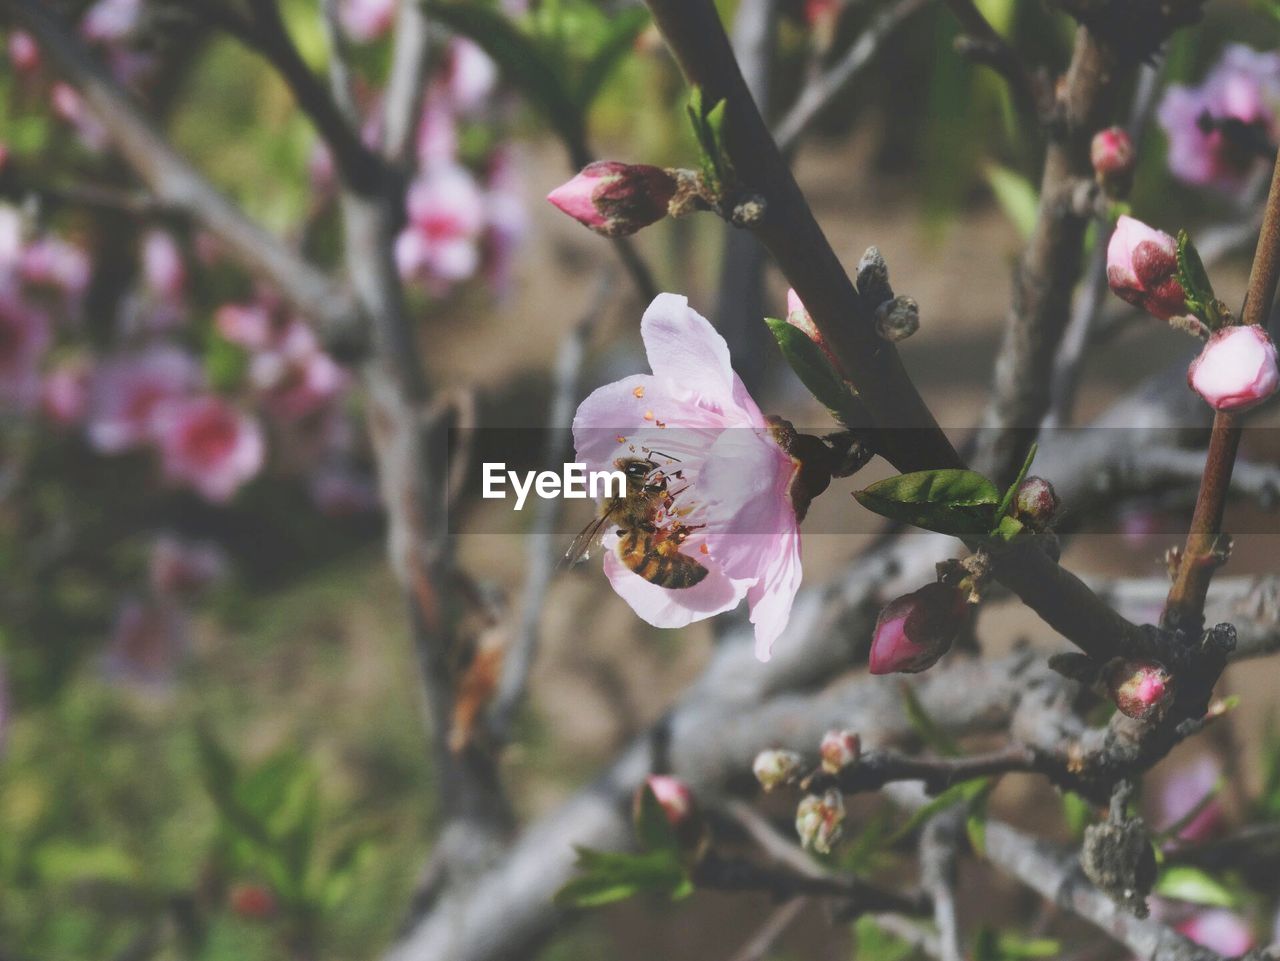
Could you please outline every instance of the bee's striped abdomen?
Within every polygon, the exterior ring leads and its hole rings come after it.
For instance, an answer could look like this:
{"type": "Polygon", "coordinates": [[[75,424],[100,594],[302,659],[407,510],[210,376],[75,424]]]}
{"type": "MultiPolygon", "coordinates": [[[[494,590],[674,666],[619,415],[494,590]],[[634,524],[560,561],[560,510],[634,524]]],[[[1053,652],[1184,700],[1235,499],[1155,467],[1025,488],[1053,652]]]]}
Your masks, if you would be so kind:
{"type": "Polygon", "coordinates": [[[678,542],[672,538],[658,540],[653,532],[640,529],[631,529],[623,532],[617,546],[618,555],[625,565],[636,574],[658,586],[669,589],[680,589],[694,586],[706,577],[708,569],[694,559],[680,552],[678,542]]]}

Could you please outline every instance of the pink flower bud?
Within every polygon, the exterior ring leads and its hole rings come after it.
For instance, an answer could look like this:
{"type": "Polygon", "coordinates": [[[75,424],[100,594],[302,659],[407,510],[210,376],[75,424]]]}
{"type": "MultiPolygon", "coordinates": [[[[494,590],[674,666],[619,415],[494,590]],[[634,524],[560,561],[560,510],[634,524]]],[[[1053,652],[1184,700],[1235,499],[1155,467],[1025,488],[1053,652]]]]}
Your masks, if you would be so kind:
{"type": "Polygon", "coordinates": [[[675,193],[676,180],[661,168],[648,165],[632,165],[614,161],[598,161],[587,166],[571,180],[552,191],[547,198],[554,206],[596,232],[609,237],[627,236],[667,216],[669,202],[675,193]]]}
{"type": "Polygon", "coordinates": [[[753,772],[764,790],[768,792],[781,785],[796,782],[805,770],[804,760],[797,752],[772,749],[759,752],[753,763],[753,772]]]}
{"type": "Polygon", "coordinates": [[[141,256],[143,272],[148,287],[157,298],[167,302],[181,301],[187,282],[187,274],[181,251],[172,234],[160,229],[151,229],[143,236],[141,256]]]}
{"type": "Polygon", "coordinates": [[[1016,497],[1015,504],[1017,517],[1035,527],[1044,527],[1054,518],[1059,507],[1059,501],[1051,484],[1046,480],[1037,476],[1030,476],[1025,479],[1019,488],[1016,497]]]}
{"type": "Polygon", "coordinates": [[[1118,660],[1108,667],[1104,675],[1104,682],[1119,710],[1127,716],[1141,720],[1155,720],[1162,714],[1172,699],[1173,691],[1173,678],[1162,665],[1152,661],[1118,660]]]}
{"type": "Polygon", "coordinates": [[[841,837],[845,811],[842,795],[832,788],[821,796],[813,795],[806,796],[798,805],[796,817],[796,828],[803,847],[827,855],[841,837]]]}
{"type": "Polygon", "coordinates": [[[646,780],[646,784],[663,810],[672,828],[679,828],[688,822],[696,814],[696,804],[691,790],[681,779],[668,775],[650,775],[646,780]]]}
{"type": "Polygon", "coordinates": [[[8,43],[8,52],[12,68],[18,73],[29,73],[38,69],[41,61],[40,51],[37,43],[32,35],[22,30],[14,30],[9,34],[8,43]]]}
{"type": "Polygon", "coordinates": [[[861,746],[859,735],[854,732],[845,730],[831,730],[826,733],[821,742],[819,751],[823,770],[831,774],[837,774],[845,768],[855,763],[860,758],[861,746]]]}
{"type": "Polygon", "coordinates": [[[1254,325],[1225,327],[1213,333],[1188,370],[1188,385],[1216,410],[1241,411],[1255,406],[1271,396],[1280,384],[1280,372],[1277,368],[1277,352],[1274,343],[1264,330],[1254,325]]]}
{"type": "Polygon", "coordinates": [[[966,593],[958,588],[938,583],[934,583],[890,602],[881,612],[876,624],[869,656],[869,669],[872,674],[915,673],[928,669],[947,652],[964,623],[967,615],[966,593]]]}
{"type": "Polygon", "coordinates": [[[1091,143],[1090,157],[1092,165],[1099,181],[1104,184],[1116,184],[1121,183],[1132,175],[1135,161],[1135,153],[1133,144],[1128,134],[1123,128],[1116,126],[1097,132],[1091,143]]]}
{"type": "Polygon", "coordinates": [[[46,375],[41,385],[41,409],[45,416],[57,426],[66,427],[80,422],[88,410],[90,368],[83,361],[70,361],[57,366],[46,375]]]}
{"type": "Polygon", "coordinates": [[[1172,236],[1154,229],[1131,217],[1120,216],[1107,248],[1107,274],[1110,287],[1117,296],[1163,320],[1187,313],[1186,296],[1177,277],[1176,242],[1172,236]]]}

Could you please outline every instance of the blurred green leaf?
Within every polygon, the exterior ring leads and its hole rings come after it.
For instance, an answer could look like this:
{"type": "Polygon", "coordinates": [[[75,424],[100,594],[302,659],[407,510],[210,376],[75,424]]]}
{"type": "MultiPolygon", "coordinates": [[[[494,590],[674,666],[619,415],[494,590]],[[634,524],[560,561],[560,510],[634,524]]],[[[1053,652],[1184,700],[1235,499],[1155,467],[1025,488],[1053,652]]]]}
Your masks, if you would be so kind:
{"type": "Polygon", "coordinates": [[[679,841],[664,809],[647,782],[639,792],[635,821],[637,838],[642,848],[648,851],[664,851],[679,852],[679,841]]]}
{"type": "Polygon", "coordinates": [[[611,16],[607,32],[595,53],[584,65],[575,93],[578,101],[584,112],[598,96],[610,74],[633,49],[637,38],[649,22],[648,9],[642,6],[636,6],[611,16]]]}
{"type": "Polygon", "coordinates": [[[139,881],[143,875],[141,867],[128,852],[109,842],[82,844],[69,840],[53,839],[41,845],[35,852],[33,860],[35,869],[45,883],[58,884],[89,881],[131,883],[139,881]]]}
{"type": "Polygon", "coordinates": [[[1093,806],[1087,801],[1075,792],[1066,791],[1061,796],[1064,819],[1073,838],[1079,839],[1083,837],[1084,829],[1094,818],[1095,814],[1093,806]]]}
{"type": "Polygon", "coordinates": [[[960,747],[953,737],[934,721],[918,697],[910,684],[903,682],[900,687],[909,723],[925,744],[941,755],[948,757],[955,757],[961,754],[960,747]]]}
{"type": "Polygon", "coordinates": [[[861,504],[875,513],[925,529],[953,535],[985,535],[992,529],[1001,494],[990,481],[976,472],[960,469],[942,469],[901,474],[878,482],[853,494],[861,504]]]}
{"type": "Polygon", "coordinates": [[[853,929],[855,951],[853,956],[859,961],[902,961],[915,955],[915,948],[907,941],[883,930],[870,915],[863,915],[854,922],[853,929]]]}
{"type": "Polygon", "coordinates": [[[1029,238],[1035,227],[1038,215],[1039,198],[1036,188],[1022,175],[1006,167],[994,164],[985,169],[986,179],[1001,209],[1014,225],[1023,239],[1029,238]]]}
{"type": "Polygon", "coordinates": [[[640,893],[666,893],[673,901],[685,897],[692,892],[692,884],[676,852],[669,850],[662,850],[633,854],[598,851],[579,847],[577,864],[580,874],[564,885],[555,895],[555,903],[561,906],[583,908],[599,906],[626,899],[640,893]]]}
{"type": "Polygon", "coordinates": [[[1168,868],[1162,873],[1155,886],[1154,893],[1162,896],[1192,903],[1218,907],[1231,908],[1238,905],[1239,899],[1223,884],[1202,870],[1189,866],[1182,865],[1168,868]]]}
{"type": "Polygon", "coordinates": [[[885,843],[887,847],[892,847],[909,836],[936,814],[950,807],[962,804],[967,807],[973,802],[984,797],[991,789],[994,782],[989,778],[977,778],[954,785],[938,795],[923,807],[915,811],[910,817],[885,843]]]}

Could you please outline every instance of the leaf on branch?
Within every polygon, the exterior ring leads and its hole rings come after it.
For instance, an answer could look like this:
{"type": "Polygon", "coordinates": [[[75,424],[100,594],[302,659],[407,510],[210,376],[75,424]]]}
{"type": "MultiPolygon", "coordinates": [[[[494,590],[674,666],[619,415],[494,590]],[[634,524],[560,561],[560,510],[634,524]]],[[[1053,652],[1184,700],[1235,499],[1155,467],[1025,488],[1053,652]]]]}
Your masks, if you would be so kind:
{"type": "Polygon", "coordinates": [[[1186,231],[1180,229],[1177,239],[1177,261],[1179,281],[1186,296],[1187,305],[1192,314],[1213,329],[1223,326],[1229,319],[1230,313],[1224,304],[1217,299],[1209,277],[1198,252],[1186,231]]]}
{"type": "Polygon", "coordinates": [[[1024,240],[1030,237],[1038,218],[1039,200],[1038,193],[1030,181],[1020,174],[1006,167],[993,164],[987,167],[985,172],[986,178],[998,204],[1024,240]]]}
{"type": "Polygon", "coordinates": [[[1006,491],[1002,499],[997,513],[1001,517],[1007,516],[1012,510],[1016,496],[1031,467],[1038,450],[1038,443],[1033,441],[1016,478],[1006,491]]]}
{"type": "Polygon", "coordinates": [[[1171,867],[1162,873],[1154,889],[1155,894],[1187,902],[1215,907],[1232,908],[1238,906],[1239,900],[1235,894],[1213,877],[1198,868],[1183,865],[1171,867]]]}
{"type": "Polygon", "coordinates": [[[703,99],[701,88],[695,85],[692,89],[687,109],[693,129],[699,152],[699,165],[704,181],[712,196],[722,198],[726,188],[734,179],[734,168],[725,148],[724,133],[726,101],[720,100],[708,106],[703,99]]]}
{"type": "Polygon", "coordinates": [[[642,893],[664,893],[674,901],[686,897],[693,891],[692,882],[675,851],[662,850],[636,854],[608,852],[579,847],[577,865],[581,873],[563,886],[556,894],[554,900],[561,907],[590,908],[617,902],[642,893]]]}
{"type": "Polygon", "coordinates": [[[916,948],[906,940],[883,930],[871,915],[862,915],[855,922],[853,928],[857,959],[864,961],[904,961],[917,955],[916,948]]]}
{"type": "Polygon", "coordinates": [[[951,807],[963,804],[967,809],[976,801],[985,797],[994,786],[993,779],[984,777],[962,782],[952,786],[938,795],[926,805],[916,810],[907,821],[885,841],[885,847],[893,847],[908,837],[935,815],[951,807]]]}
{"type": "Polygon", "coordinates": [[[821,349],[803,331],[783,320],[772,318],[764,319],[787,362],[813,396],[826,406],[835,419],[848,426],[854,420],[853,411],[858,403],[857,396],[850,384],[837,372],[821,349]]]}
{"type": "Polygon", "coordinates": [[[987,535],[995,525],[1001,494],[991,481],[976,472],[962,469],[942,469],[901,474],[881,481],[853,494],[863,506],[880,515],[925,529],[953,535],[987,535]]]}
{"type": "Polygon", "coordinates": [[[583,67],[574,94],[584,113],[599,95],[611,73],[634,47],[636,39],[649,23],[649,14],[646,7],[639,5],[611,16],[607,32],[594,53],[583,67]]]}

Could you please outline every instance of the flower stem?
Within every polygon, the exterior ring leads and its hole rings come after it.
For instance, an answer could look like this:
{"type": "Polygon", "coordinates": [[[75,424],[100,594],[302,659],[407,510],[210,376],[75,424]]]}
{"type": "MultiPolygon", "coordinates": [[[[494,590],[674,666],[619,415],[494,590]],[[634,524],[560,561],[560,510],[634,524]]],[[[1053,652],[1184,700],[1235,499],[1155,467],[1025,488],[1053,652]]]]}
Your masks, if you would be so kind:
{"type": "MultiPolygon", "coordinates": [[[[1214,417],[1208,455],[1186,543],[1162,617],[1163,627],[1199,632],[1203,625],[1203,611],[1210,583],[1220,560],[1218,553],[1220,533],[1232,474],[1242,433],[1240,418],[1236,415],[1220,411],[1214,417]]],[[[1266,203],[1265,212],[1242,312],[1242,323],[1266,326],[1280,276],[1280,158],[1277,159],[1266,203]]]]}

